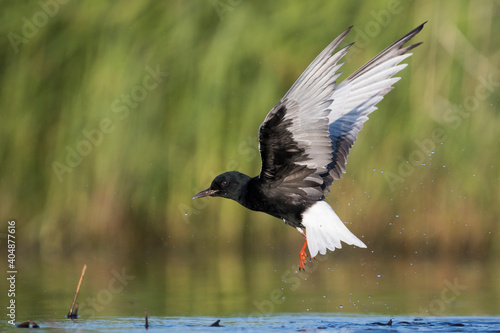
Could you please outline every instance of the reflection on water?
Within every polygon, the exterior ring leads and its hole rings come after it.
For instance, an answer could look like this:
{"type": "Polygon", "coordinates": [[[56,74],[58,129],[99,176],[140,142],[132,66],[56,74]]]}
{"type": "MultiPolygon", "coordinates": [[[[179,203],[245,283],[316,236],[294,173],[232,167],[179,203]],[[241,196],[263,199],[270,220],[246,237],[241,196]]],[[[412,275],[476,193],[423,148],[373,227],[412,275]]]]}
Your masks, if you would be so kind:
{"type": "MultiPolygon", "coordinates": [[[[142,261],[121,261],[93,258],[61,264],[60,259],[50,263],[27,262],[24,258],[19,258],[19,264],[16,299],[17,323],[39,317],[58,319],[67,315],[84,262],[88,267],[78,298],[80,319],[91,319],[102,316],[143,316],[146,307],[151,316],[208,316],[214,318],[232,316],[259,318],[284,313],[323,313],[372,315],[409,315],[414,317],[456,315],[498,315],[500,310],[499,291],[500,264],[496,263],[467,262],[463,263],[423,261],[408,259],[381,260],[366,251],[345,249],[345,251],[319,257],[308,265],[306,272],[298,272],[296,256],[277,257],[269,254],[256,257],[216,256],[203,260],[182,260],[176,257],[153,259],[145,255],[142,261]]],[[[7,290],[3,280],[0,284],[1,290],[7,290]]]]}

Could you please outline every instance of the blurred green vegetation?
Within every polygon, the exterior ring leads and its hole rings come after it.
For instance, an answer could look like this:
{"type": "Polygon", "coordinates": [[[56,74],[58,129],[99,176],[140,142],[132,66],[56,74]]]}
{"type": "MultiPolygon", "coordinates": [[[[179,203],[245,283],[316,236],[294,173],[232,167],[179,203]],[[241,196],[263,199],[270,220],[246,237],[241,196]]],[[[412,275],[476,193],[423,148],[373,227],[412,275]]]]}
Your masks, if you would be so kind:
{"type": "Polygon", "coordinates": [[[143,259],[152,253],[159,256],[218,258],[229,252],[244,259],[251,254],[280,257],[294,264],[302,238],[280,221],[260,213],[251,212],[228,200],[207,198],[197,202],[190,200],[194,193],[207,187],[217,173],[235,169],[253,176],[260,171],[257,136],[258,126],[272,107],[322,48],[350,25],[356,26],[345,42],[357,41],[342,70],[352,72],[388,45],[424,21],[430,21],[414,40],[424,42],[415,52],[400,81],[367,122],[350,154],[345,177],[332,186],[328,201],[375,255],[492,260],[500,254],[500,171],[499,106],[500,76],[499,2],[444,1],[284,2],[220,0],[209,2],[72,2],[53,5],[57,1],[41,0],[51,6],[45,8],[38,2],[3,2],[1,15],[0,80],[0,200],[2,221],[17,220],[19,251],[48,257],[78,257],[106,255],[143,259]]]}

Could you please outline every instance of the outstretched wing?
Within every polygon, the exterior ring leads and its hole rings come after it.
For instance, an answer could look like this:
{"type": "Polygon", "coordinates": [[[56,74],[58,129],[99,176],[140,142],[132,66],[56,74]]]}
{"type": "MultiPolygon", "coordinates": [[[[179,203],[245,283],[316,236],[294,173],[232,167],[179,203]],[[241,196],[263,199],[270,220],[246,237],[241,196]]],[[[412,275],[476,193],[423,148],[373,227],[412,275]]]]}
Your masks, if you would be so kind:
{"type": "Polygon", "coordinates": [[[324,190],[322,174],[329,172],[327,168],[331,160],[331,142],[328,136],[330,98],[334,91],[335,81],[341,73],[336,73],[343,63],[338,63],[348,49],[350,45],[331,55],[349,32],[349,28],[328,45],[305,70],[285,95],[267,115],[259,130],[259,143],[262,161],[260,177],[261,182],[272,187],[280,187],[292,196],[302,197],[307,196],[315,200],[322,199],[324,190]]]}
{"type": "Polygon", "coordinates": [[[384,95],[393,89],[393,84],[401,79],[393,76],[408,65],[399,63],[412,55],[409,51],[422,43],[418,43],[406,47],[402,47],[423,28],[423,23],[380,53],[337,86],[331,97],[333,101],[329,107],[331,111],[328,116],[330,137],[332,144],[332,161],[328,166],[330,178],[326,177],[325,182],[329,187],[334,179],[340,179],[345,170],[348,154],[369,114],[378,108],[374,106],[383,99],[384,95]]]}
{"type": "Polygon", "coordinates": [[[349,28],[328,45],[307,68],[285,95],[267,115],[259,130],[259,137],[262,167],[259,179],[262,184],[286,192],[291,199],[321,200],[334,179],[339,179],[345,170],[345,165],[349,150],[352,146],[368,115],[376,109],[374,105],[379,102],[399,78],[391,77],[406,66],[397,64],[412,54],[404,54],[419,44],[404,47],[402,46],[422,29],[421,25],[383,51],[337,86],[336,80],[342,72],[337,72],[342,65],[339,61],[346,53],[351,44],[333,53],[349,32],[349,28]]]}

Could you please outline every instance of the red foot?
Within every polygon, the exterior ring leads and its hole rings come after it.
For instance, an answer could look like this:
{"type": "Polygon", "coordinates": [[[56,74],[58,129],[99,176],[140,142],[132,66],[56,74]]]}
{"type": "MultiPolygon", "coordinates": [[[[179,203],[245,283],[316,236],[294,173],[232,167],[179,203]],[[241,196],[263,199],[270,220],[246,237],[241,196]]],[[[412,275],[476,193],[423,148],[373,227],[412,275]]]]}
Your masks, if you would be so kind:
{"type": "Polygon", "coordinates": [[[307,254],[305,251],[305,249],[307,245],[307,239],[305,235],[304,236],[305,242],[299,254],[299,270],[305,270],[305,266],[307,255],[307,254]]]}

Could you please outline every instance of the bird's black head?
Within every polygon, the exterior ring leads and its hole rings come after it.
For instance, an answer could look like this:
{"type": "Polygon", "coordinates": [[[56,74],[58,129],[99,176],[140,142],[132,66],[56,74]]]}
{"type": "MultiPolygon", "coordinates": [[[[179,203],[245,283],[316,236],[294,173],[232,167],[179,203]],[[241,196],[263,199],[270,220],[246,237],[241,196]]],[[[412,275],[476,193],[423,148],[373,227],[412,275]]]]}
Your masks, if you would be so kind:
{"type": "Polygon", "coordinates": [[[196,199],[208,196],[217,197],[222,197],[232,199],[239,202],[242,197],[244,191],[246,191],[246,186],[251,178],[246,175],[236,171],[231,171],[219,175],[213,180],[211,185],[208,189],[201,192],[194,196],[193,199],[196,199]]]}

